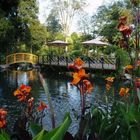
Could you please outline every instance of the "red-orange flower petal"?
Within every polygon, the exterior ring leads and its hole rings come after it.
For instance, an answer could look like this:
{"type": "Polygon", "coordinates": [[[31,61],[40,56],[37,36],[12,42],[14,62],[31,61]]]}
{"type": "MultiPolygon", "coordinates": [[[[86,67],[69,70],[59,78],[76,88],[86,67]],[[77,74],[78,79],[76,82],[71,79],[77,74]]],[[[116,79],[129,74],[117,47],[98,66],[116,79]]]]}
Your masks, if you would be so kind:
{"type": "Polygon", "coordinates": [[[19,88],[23,93],[23,91],[26,92],[30,92],[31,91],[31,87],[29,86],[27,86],[23,84],[21,84],[19,88]]]}
{"type": "Polygon", "coordinates": [[[70,83],[74,85],[78,84],[78,83],[81,79],[78,74],[79,73],[74,72],[76,73],[73,73],[73,81],[70,83]]]}
{"type": "Polygon", "coordinates": [[[83,80],[84,86],[85,84],[85,89],[87,93],[91,93],[91,92],[93,89],[93,87],[90,81],[88,80],[83,80]]]}
{"type": "Polygon", "coordinates": [[[137,61],[137,66],[140,66],[140,60],[137,61]]]}
{"type": "Polygon", "coordinates": [[[121,32],[125,35],[130,36],[132,32],[132,31],[131,27],[126,25],[120,24],[118,26],[119,31],[121,32]]]}
{"type": "Polygon", "coordinates": [[[81,69],[78,71],[78,75],[80,78],[89,77],[89,76],[90,75],[86,74],[85,69],[81,69]]]}
{"type": "Polygon", "coordinates": [[[14,96],[17,96],[22,94],[22,92],[18,89],[14,91],[14,96]]]}
{"type": "Polygon", "coordinates": [[[116,77],[107,77],[105,80],[109,82],[113,82],[115,78],[116,77]]]}
{"type": "Polygon", "coordinates": [[[48,107],[43,101],[41,101],[39,107],[36,109],[39,111],[41,111],[45,109],[45,108],[49,108],[48,107]]]}
{"type": "Polygon", "coordinates": [[[79,69],[83,67],[84,63],[85,62],[80,59],[82,58],[78,58],[74,61],[74,65],[79,69]]]}
{"type": "Polygon", "coordinates": [[[135,82],[135,86],[136,88],[140,88],[140,78],[136,78],[135,82]]]}
{"type": "Polygon", "coordinates": [[[6,116],[7,115],[7,111],[5,111],[2,107],[0,110],[0,116],[4,116],[2,115],[6,116]]]}
{"type": "Polygon", "coordinates": [[[123,97],[127,97],[129,94],[129,90],[131,89],[127,88],[121,88],[119,94],[119,95],[123,97]]]}
{"type": "Polygon", "coordinates": [[[127,65],[125,68],[125,70],[132,70],[134,67],[131,65],[127,65]]]}
{"type": "Polygon", "coordinates": [[[0,120],[0,128],[2,128],[6,127],[6,120],[0,120]]]}
{"type": "Polygon", "coordinates": [[[106,85],[106,89],[108,92],[111,88],[111,85],[107,83],[106,85]]]}

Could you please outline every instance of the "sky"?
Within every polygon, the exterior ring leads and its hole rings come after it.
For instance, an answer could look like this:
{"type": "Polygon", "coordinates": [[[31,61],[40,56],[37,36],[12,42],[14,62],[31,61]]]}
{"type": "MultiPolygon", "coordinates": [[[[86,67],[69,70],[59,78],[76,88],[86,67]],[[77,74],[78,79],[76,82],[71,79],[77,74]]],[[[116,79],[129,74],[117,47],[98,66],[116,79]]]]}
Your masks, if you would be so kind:
{"type": "MultiPolygon", "coordinates": [[[[112,1],[113,0],[87,0],[88,5],[85,9],[85,10],[89,15],[93,15],[94,12],[95,14],[99,6],[103,5],[104,3],[108,3],[112,1]]],[[[48,12],[48,8],[49,8],[47,0],[39,0],[39,19],[41,23],[45,23],[46,17],[47,19],[48,12]]],[[[74,25],[72,28],[73,32],[75,29],[74,25]]],[[[75,24],[75,21],[74,22],[75,24]]]]}

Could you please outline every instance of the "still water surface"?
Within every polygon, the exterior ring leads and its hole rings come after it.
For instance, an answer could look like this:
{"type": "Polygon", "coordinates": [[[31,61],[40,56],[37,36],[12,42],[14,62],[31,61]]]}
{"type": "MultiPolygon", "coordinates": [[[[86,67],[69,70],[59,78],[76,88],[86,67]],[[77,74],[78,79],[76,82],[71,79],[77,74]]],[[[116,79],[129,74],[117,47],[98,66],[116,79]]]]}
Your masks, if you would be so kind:
{"type": "MultiPolygon", "coordinates": [[[[23,84],[30,85],[32,88],[31,94],[35,99],[36,105],[41,100],[47,103],[48,102],[45,94],[40,82],[37,71],[30,71],[26,72],[16,71],[6,71],[0,73],[0,108],[5,108],[8,112],[8,119],[11,126],[12,126],[18,117],[20,113],[19,102],[18,104],[17,98],[13,96],[13,91],[17,88],[23,83],[23,84]]],[[[55,111],[56,123],[57,126],[62,122],[65,112],[70,112],[71,117],[72,119],[72,123],[69,129],[69,130],[73,135],[77,132],[78,128],[78,124],[79,120],[78,117],[80,114],[80,98],[79,93],[76,87],[70,85],[71,79],[63,75],[54,75],[56,74],[52,73],[47,74],[46,72],[45,77],[45,78],[49,91],[55,111]]],[[[103,79],[94,79],[93,77],[94,84],[94,88],[93,93],[87,96],[87,105],[89,106],[99,104],[102,102],[101,97],[103,93],[105,88],[105,84],[103,79]]],[[[43,124],[45,128],[50,130],[51,129],[50,116],[49,110],[47,110],[46,115],[43,120],[43,124]]]]}

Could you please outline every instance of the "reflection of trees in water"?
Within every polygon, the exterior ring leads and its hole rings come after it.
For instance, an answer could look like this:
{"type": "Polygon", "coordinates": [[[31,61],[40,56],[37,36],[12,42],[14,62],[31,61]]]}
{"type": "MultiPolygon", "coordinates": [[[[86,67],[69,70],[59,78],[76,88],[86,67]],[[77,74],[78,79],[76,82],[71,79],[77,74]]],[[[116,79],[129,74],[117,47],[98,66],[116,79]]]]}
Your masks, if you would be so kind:
{"type": "Polygon", "coordinates": [[[37,76],[37,72],[32,70],[33,71],[18,71],[12,70],[14,71],[8,71],[7,74],[7,78],[8,82],[10,85],[11,86],[18,87],[22,84],[29,85],[29,82],[32,81],[36,80],[37,76]]]}
{"type": "Polygon", "coordinates": [[[52,74],[54,75],[47,75],[46,73],[45,79],[47,83],[49,91],[51,94],[59,95],[65,93],[67,93],[68,88],[67,83],[68,85],[68,80],[66,79],[64,75],[58,75],[52,74]]]}
{"type": "Polygon", "coordinates": [[[3,71],[5,72],[1,72],[0,75],[0,96],[3,96],[4,98],[6,97],[7,99],[7,97],[11,99],[12,98],[13,98],[15,97],[10,95],[14,93],[12,92],[19,87],[22,83],[28,85],[30,85],[34,91],[37,91],[38,87],[37,83],[38,84],[39,83],[38,80],[38,76],[36,71],[25,71],[27,72],[23,71],[3,71]]]}

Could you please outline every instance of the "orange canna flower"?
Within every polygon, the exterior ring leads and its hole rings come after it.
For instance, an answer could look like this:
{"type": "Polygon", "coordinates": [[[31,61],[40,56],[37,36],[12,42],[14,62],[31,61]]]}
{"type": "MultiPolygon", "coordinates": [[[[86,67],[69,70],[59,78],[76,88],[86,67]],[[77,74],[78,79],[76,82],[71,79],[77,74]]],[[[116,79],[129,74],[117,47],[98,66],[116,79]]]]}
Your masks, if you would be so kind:
{"type": "Polygon", "coordinates": [[[137,61],[137,66],[140,66],[140,60],[137,61]]]}
{"type": "Polygon", "coordinates": [[[85,78],[89,76],[90,75],[86,74],[84,69],[81,69],[77,72],[73,73],[73,82],[72,80],[71,84],[75,85],[79,83],[82,78],[85,78]]]}
{"type": "Polygon", "coordinates": [[[105,80],[107,81],[106,85],[106,89],[108,92],[111,88],[113,82],[115,78],[116,77],[107,77],[105,80]]]}
{"type": "Polygon", "coordinates": [[[22,92],[18,89],[14,91],[14,96],[17,96],[22,94],[22,92]]]}
{"type": "Polygon", "coordinates": [[[85,62],[80,59],[82,58],[78,58],[74,61],[74,65],[79,69],[82,68],[85,63],[83,63],[85,62]]]}
{"type": "Polygon", "coordinates": [[[25,92],[21,92],[18,88],[15,92],[14,90],[14,96],[17,96],[18,100],[21,101],[25,101],[27,96],[25,96],[27,95],[23,93],[25,92]]]}
{"type": "Polygon", "coordinates": [[[48,106],[42,101],[40,101],[40,104],[38,108],[36,109],[39,111],[41,111],[45,109],[46,108],[47,110],[48,106]]]}
{"type": "Polygon", "coordinates": [[[140,78],[137,78],[136,81],[140,82],[140,78]]]}
{"type": "Polygon", "coordinates": [[[113,82],[115,78],[116,77],[107,77],[105,80],[108,82],[113,82]]]}
{"type": "Polygon", "coordinates": [[[118,25],[118,27],[119,31],[123,33],[122,34],[129,36],[131,35],[132,31],[131,27],[128,26],[121,23],[118,25]]]}
{"type": "Polygon", "coordinates": [[[132,32],[132,28],[131,27],[126,25],[127,21],[127,17],[126,16],[122,16],[121,18],[120,16],[118,28],[120,32],[122,32],[123,35],[127,35],[129,37],[130,36],[132,32]]]}
{"type": "Polygon", "coordinates": [[[83,78],[84,77],[89,77],[89,74],[86,74],[85,69],[80,69],[78,72],[79,77],[83,78]]]}
{"type": "Polygon", "coordinates": [[[0,110],[0,128],[4,128],[6,125],[6,119],[7,111],[5,111],[2,107],[0,110]]]}
{"type": "Polygon", "coordinates": [[[136,88],[140,88],[140,78],[136,78],[135,82],[135,86],[136,88]]]}
{"type": "Polygon", "coordinates": [[[2,107],[0,110],[0,118],[2,116],[6,116],[7,115],[7,111],[5,111],[2,107]]]}
{"type": "Polygon", "coordinates": [[[115,78],[116,77],[107,77],[105,80],[107,81],[106,85],[106,89],[108,92],[111,88],[113,82],[115,78]]]}
{"type": "Polygon", "coordinates": [[[91,93],[91,92],[93,89],[93,87],[90,81],[88,80],[83,80],[84,88],[84,93],[91,93]]]}
{"type": "Polygon", "coordinates": [[[29,86],[27,86],[23,84],[21,84],[19,88],[22,92],[27,92],[28,94],[31,90],[31,87],[29,86]]]}
{"type": "Polygon", "coordinates": [[[73,73],[73,81],[70,83],[74,85],[78,84],[81,79],[78,74],[79,73],[74,72],[76,73],[73,73]]]}
{"type": "Polygon", "coordinates": [[[123,97],[125,97],[129,96],[129,93],[128,93],[130,89],[128,88],[121,88],[119,92],[119,95],[123,97]]]}
{"type": "Polygon", "coordinates": [[[127,65],[125,68],[125,70],[132,70],[133,68],[133,66],[131,65],[127,65]]]}
{"type": "Polygon", "coordinates": [[[2,128],[6,127],[6,120],[0,120],[0,128],[2,128]]]}
{"type": "Polygon", "coordinates": [[[20,100],[18,101],[25,101],[31,90],[31,87],[29,86],[27,86],[23,84],[19,87],[20,88],[14,91],[14,96],[18,96],[16,97],[20,100]]]}
{"type": "Polygon", "coordinates": [[[68,68],[72,68],[76,70],[77,70],[81,69],[84,65],[84,61],[83,61],[79,58],[77,58],[74,62],[74,63],[69,65],[68,68]]]}
{"type": "Polygon", "coordinates": [[[106,86],[106,90],[109,91],[111,88],[111,84],[108,84],[107,82],[106,86]]]}

